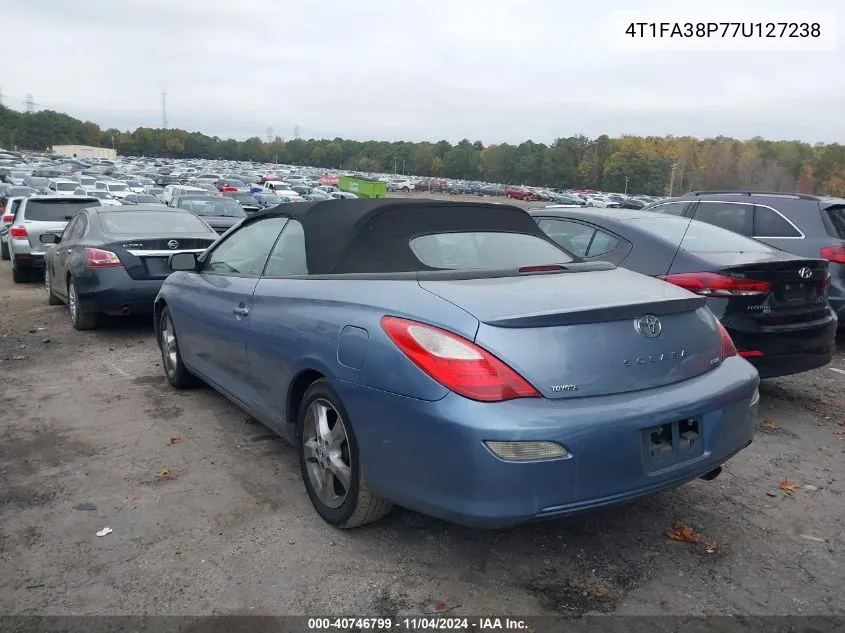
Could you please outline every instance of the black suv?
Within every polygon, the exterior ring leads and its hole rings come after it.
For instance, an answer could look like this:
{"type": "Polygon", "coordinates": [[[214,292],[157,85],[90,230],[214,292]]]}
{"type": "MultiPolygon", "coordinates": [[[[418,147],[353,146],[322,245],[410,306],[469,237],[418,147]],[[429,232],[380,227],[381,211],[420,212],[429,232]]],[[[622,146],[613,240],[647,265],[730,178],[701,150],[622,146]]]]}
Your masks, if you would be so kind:
{"type": "Polygon", "coordinates": [[[787,193],[720,190],[690,192],[680,197],[663,200],[647,207],[646,210],[694,218],[753,238],[781,250],[801,256],[828,260],[831,277],[829,289],[829,303],[838,316],[840,329],[845,325],[845,199],[794,193],[787,193]]]}

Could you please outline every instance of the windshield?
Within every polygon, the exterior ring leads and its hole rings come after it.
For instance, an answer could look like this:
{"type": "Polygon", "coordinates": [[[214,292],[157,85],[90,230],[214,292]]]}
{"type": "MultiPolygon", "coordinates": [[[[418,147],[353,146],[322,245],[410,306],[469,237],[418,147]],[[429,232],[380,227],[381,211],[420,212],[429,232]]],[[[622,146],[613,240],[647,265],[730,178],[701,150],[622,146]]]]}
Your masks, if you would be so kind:
{"type": "Polygon", "coordinates": [[[10,171],[10,176],[14,178],[23,178],[27,176],[27,172],[15,171],[10,171]]]}
{"type": "Polygon", "coordinates": [[[48,182],[47,178],[43,177],[30,177],[26,179],[26,183],[34,187],[42,187],[46,186],[48,182]]]}
{"type": "Polygon", "coordinates": [[[429,267],[441,269],[508,269],[539,265],[566,263],[572,262],[574,258],[553,244],[537,236],[515,233],[481,232],[456,232],[426,235],[410,239],[410,247],[420,262],[429,267]]]}
{"type": "Polygon", "coordinates": [[[181,198],[178,203],[179,208],[185,209],[202,216],[245,217],[246,213],[237,201],[231,198],[198,198],[194,199],[186,198],[181,198]]]}
{"type": "Polygon", "coordinates": [[[246,185],[243,181],[232,179],[224,181],[226,185],[224,186],[243,188],[241,187],[246,187],[246,185]]]}
{"type": "Polygon", "coordinates": [[[80,184],[85,185],[91,185],[95,184],[96,180],[94,177],[90,177],[82,176],[79,179],[80,184]]]}
{"type": "Polygon", "coordinates": [[[25,220],[40,221],[67,221],[84,208],[100,205],[98,200],[86,199],[75,200],[69,197],[59,199],[51,199],[41,200],[29,199],[24,210],[25,220]]]}
{"type": "Polygon", "coordinates": [[[77,183],[66,183],[60,182],[56,184],[56,191],[73,191],[78,187],[77,183]]]}
{"type": "Polygon", "coordinates": [[[150,204],[150,203],[154,204],[159,201],[154,197],[156,196],[140,194],[135,196],[135,200],[140,204],[150,204]]]}
{"type": "Polygon", "coordinates": [[[209,233],[210,229],[204,222],[191,213],[184,213],[177,211],[122,211],[116,212],[100,212],[99,216],[105,232],[111,234],[202,233],[209,233]]]}
{"type": "Polygon", "coordinates": [[[252,195],[248,194],[236,194],[229,197],[231,197],[239,202],[244,203],[257,203],[257,201],[252,195]]]}
{"type": "Polygon", "coordinates": [[[112,196],[106,192],[102,191],[93,191],[88,194],[85,194],[102,199],[112,199],[112,196]]]}
{"type": "Polygon", "coordinates": [[[627,221],[668,242],[689,252],[699,253],[706,252],[756,252],[760,253],[771,252],[772,248],[754,240],[720,227],[691,219],[667,215],[644,218],[634,218],[627,221]]]}
{"type": "Polygon", "coordinates": [[[140,182],[138,181],[129,181],[126,183],[128,187],[140,187],[142,186],[140,182]]]}
{"type": "Polygon", "coordinates": [[[108,183],[107,185],[109,190],[112,191],[126,191],[128,186],[122,183],[108,183]]]}
{"type": "Polygon", "coordinates": [[[280,204],[285,201],[281,197],[273,195],[262,195],[262,201],[266,204],[280,204]]]}

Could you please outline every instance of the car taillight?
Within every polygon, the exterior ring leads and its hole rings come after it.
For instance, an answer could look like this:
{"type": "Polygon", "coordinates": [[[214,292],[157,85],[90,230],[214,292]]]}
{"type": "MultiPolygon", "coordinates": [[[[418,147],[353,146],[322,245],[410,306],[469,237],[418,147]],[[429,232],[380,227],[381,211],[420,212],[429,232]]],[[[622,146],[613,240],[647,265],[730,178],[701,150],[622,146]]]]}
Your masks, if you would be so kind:
{"type": "Polygon", "coordinates": [[[725,327],[718,321],[719,332],[720,330],[721,346],[721,351],[720,356],[722,360],[734,356],[738,355],[737,349],[725,327]]]}
{"type": "Polygon", "coordinates": [[[86,259],[86,268],[93,268],[119,267],[124,265],[116,254],[110,251],[94,248],[84,248],[86,259]]]}
{"type": "Polygon", "coordinates": [[[473,400],[485,402],[499,402],[519,398],[535,398],[540,396],[536,389],[509,367],[493,355],[464,338],[436,327],[400,318],[386,316],[381,319],[382,328],[403,353],[423,371],[443,386],[460,395],[473,400]]]}
{"type": "Polygon", "coordinates": [[[12,214],[7,214],[2,216],[2,222],[7,223],[12,223],[16,217],[12,214]]]}
{"type": "Polygon", "coordinates": [[[828,247],[821,248],[821,258],[822,258],[835,263],[845,264],[845,246],[832,246],[828,247]]]}
{"type": "Polygon", "coordinates": [[[26,227],[11,227],[9,231],[10,236],[14,238],[28,238],[28,233],[26,227]]]}
{"type": "Polygon", "coordinates": [[[768,293],[771,289],[771,284],[767,282],[740,278],[714,273],[704,272],[702,273],[685,273],[666,275],[658,275],[658,278],[700,295],[719,297],[742,296],[750,296],[768,293]]]}

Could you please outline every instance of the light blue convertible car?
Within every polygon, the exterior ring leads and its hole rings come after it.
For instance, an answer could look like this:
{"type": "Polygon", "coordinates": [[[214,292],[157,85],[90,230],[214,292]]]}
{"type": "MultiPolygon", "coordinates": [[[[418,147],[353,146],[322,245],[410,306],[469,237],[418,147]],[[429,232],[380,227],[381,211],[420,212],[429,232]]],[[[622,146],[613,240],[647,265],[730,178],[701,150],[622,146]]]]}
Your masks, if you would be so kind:
{"type": "Polygon", "coordinates": [[[396,504],[462,524],[483,527],[503,527],[624,502],[699,478],[713,479],[721,465],[752,442],[758,398],[758,372],[738,355],[729,336],[700,298],[676,286],[601,262],[582,262],[550,241],[526,212],[510,205],[389,199],[316,202],[277,206],[248,217],[200,256],[188,252],[170,256],[172,270],[155,301],[155,327],[168,381],[178,389],[204,381],[298,447],[306,493],[323,520],[348,529],[381,518],[396,504]]]}

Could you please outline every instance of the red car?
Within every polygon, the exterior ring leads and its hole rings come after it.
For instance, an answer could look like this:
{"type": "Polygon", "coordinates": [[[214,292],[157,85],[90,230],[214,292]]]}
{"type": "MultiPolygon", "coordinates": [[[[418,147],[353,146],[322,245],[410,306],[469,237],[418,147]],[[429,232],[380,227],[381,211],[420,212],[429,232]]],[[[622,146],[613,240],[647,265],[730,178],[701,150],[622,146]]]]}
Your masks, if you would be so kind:
{"type": "Polygon", "coordinates": [[[521,200],[524,201],[534,201],[539,200],[538,196],[532,192],[524,188],[510,186],[505,189],[505,194],[508,198],[521,200]]]}

